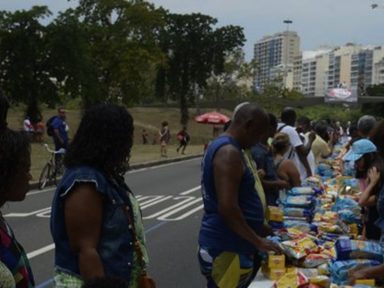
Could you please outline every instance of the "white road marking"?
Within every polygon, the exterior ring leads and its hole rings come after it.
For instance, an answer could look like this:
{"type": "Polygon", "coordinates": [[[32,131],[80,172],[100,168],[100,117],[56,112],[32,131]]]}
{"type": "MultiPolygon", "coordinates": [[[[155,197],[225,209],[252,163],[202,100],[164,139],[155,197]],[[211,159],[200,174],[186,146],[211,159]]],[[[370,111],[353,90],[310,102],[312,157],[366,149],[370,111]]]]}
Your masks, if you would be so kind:
{"type": "Polygon", "coordinates": [[[157,200],[162,198],[165,196],[155,195],[151,195],[149,196],[145,196],[139,199],[141,200],[137,201],[141,204],[139,205],[144,205],[157,200]],[[144,201],[145,200],[147,201],[144,201]]]}
{"type": "Polygon", "coordinates": [[[32,216],[36,214],[43,213],[51,210],[51,207],[49,207],[41,209],[26,213],[9,213],[2,216],[4,217],[27,217],[32,216]]]}
{"type": "MultiPolygon", "coordinates": [[[[149,200],[145,202],[146,204],[141,207],[142,210],[172,198],[175,200],[185,199],[184,200],[153,214],[142,218],[145,219],[150,219],[158,217],[157,220],[174,221],[181,220],[195,213],[203,208],[203,204],[175,218],[167,218],[176,213],[181,211],[186,208],[202,200],[203,199],[190,196],[167,196],[153,195],[154,199],[149,200]]],[[[6,217],[27,217],[35,215],[39,217],[49,217],[51,210],[51,206],[46,208],[26,213],[9,213],[3,216],[6,217]]],[[[53,243],[39,249],[32,251],[27,254],[28,259],[32,259],[48,252],[55,249],[55,244],[53,243]]],[[[182,195],[189,194],[201,188],[198,186],[196,187],[180,193],[182,195]]],[[[49,191],[50,189],[39,191],[37,192],[41,193],[49,191]]],[[[138,198],[145,198],[141,194],[135,197],[138,198]]]]}
{"type": "Polygon", "coordinates": [[[52,188],[51,186],[51,188],[47,188],[42,190],[31,190],[31,192],[29,192],[25,195],[28,197],[29,196],[37,195],[43,193],[53,191],[51,192],[55,191],[56,187],[52,188]]]}
{"type": "Polygon", "coordinates": [[[172,210],[182,205],[186,204],[186,203],[194,200],[196,198],[194,197],[184,196],[180,196],[178,197],[174,197],[175,200],[184,199],[184,200],[171,206],[164,209],[160,211],[150,215],[143,217],[143,219],[152,219],[162,215],[162,214],[172,210]]]}
{"type": "MultiPolygon", "coordinates": [[[[160,218],[163,218],[164,221],[179,221],[184,219],[197,212],[202,209],[203,209],[204,205],[201,205],[183,214],[178,217],[174,218],[166,218],[164,215],[158,218],[160,221],[160,218]]],[[[201,200],[200,198],[199,200],[201,200]]]]}
{"type": "Polygon", "coordinates": [[[143,210],[147,208],[155,205],[159,203],[164,202],[164,201],[169,199],[173,197],[171,196],[165,196],[165,197],[156,201],[152,202],[151,203],[146,205],[140,206],[141,210],[143,210]]]}
{"type": "Polygon", "coordinates": [[[201,185],[198,186],[191,189],[180,193],[180,195],[184,195],[182,196],[190,194],[201,189],[201,185]]]}
{"type": "Polygon", "coordinates": [[[172,210],[169,212],[157,218],[158,220],[165,221],[176,221],[169,218],[168,217],[175,214],[176,213],[188,207],[193,205],[198,202],[202,201],[202,199],[200,198],[198,198],[182,206],[177,208],[177,209],[172,210]]]}
{"type": "Polygon", "coordinates": [[[53,243],[51,244],[46,246],[39,249],[33,251],[29,253],[27,253],[27,257],[29,260],[33,259],[33,258],[43,254],[52,250],[55,248],[55,244],[53,243]]]}

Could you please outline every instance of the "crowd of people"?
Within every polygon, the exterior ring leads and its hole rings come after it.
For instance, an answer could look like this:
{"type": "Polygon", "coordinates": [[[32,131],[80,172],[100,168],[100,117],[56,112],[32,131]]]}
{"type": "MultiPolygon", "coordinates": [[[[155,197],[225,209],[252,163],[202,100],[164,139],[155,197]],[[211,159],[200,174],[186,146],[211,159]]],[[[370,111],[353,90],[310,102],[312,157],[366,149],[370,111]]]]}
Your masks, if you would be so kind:
{"type": "MultiPolygon", "coordinates": [[[[243,103],[234,110],[232,119],[225,128],[225,132],[210,143],[202,159],[202,193],[204,205],[204,212],[198,237],[198,260],[202,274],[206,277],[208,287],[249,287],[261,265],[263,252],[283,253],[282,247],[267,237],[274,233],[267,220],[267,206],[277,206],[279,195],[285,190],[301,186],[304,180],[314,175],[318,166],[333,153],[336,144],[345,143],[343,151],[338,158],[344,162],[344,172],[359,179],[361,194],[358,201],[364,212],[364,227],[361,238],[384,242],[384,162],[382,158],[384,151],[384,122],[367,115],[346,127],[326,119],[313,121],[305,117],[298,118],[294,109],[286,107],[278,118],[254,103],[243,103]]],[[[148,256],[140,207],[131,190],[124,181],[124,175],[128,169],[130,154],[133,143],[133,118],[125,108],[110,104],[99,104],[87,110],[71,143],[66,138],[65,110],[59,110],[59,115],[52,123],[56,149],[67,149],[64,160],[66,170],[53,198],[50,225],[55,247],[55,287],[141,287],[155,287],[154,281],[147,275],[148,256]]],[[[9,129],[6,122],[9,103],[1,94],[0,99],[0,207],[9,201],[22,201],[28,191],[28,183],[31,178],[30,139],[26,133],[9,129]]],[[[1,216],[0,221],[0,287],[35,287],[32,270],[22,246],[16,239],[7,221],[1,216]]],[[[350,282],[362,278],[384,278],[384,265],[350,271],[350,282]]],[[[170,134],[168,123],[163,121],[160,133],[161,154],[166,157],[170,134]]],[[[189,141],[188,130],[184,127],[176,136],[180,144],[177,150],[183,153],[189,141]]]]}
{"type": "MultiPolygon", "coordinates": [[[[214,140],[208,147],[202,163],[202,192],[204,204],[204,212],[199,235],[199,247],[198,258],[202,274],[207,278],[207,287],[221,287],[225,283],[232,283],[228,287],[248,287],[261,266],[260,252],[283,253],[281,245],[269,240],[273,230],[268,226],[267,215],[268,206],[277,206],[279,194],[292,188],[301,186],[304,181],[315,174],[318,166],[333,154],[335,145],[345,144],[337,160],[343,163],[344,169],[341,174],[352,176],[359,180],[361,193],[358,202],[363,210],[363,230],[359,239],[384,241],[384,190],[382,153],[384,146],[384,120],[378,121],[372,116],[366,115],[360,118],[355,124],[347,122],[344,128],[340,122],[335,122],[328,119],[317,119],[313,121],[305,117],[298,118],[294,109],[286,107],[279,116],[280,120],[257,105],[250,103],[243,103],[236,108],[233,116],[224,133],[214,140]]],[[[357,279],[375,278],[384,280],[384,265],[362,269],[351,269],[348,280],[352,283],[357,279]]]]}

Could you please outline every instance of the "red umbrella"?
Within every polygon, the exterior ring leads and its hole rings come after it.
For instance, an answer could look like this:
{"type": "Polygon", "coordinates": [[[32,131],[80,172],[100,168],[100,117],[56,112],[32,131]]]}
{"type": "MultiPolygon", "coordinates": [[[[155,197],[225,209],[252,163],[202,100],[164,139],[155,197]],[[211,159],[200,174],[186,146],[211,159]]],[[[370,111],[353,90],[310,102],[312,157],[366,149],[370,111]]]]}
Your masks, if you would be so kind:
{"type": "Polygon", "coordinates": [[[214,112],[209,112],[195,117],[195,121],[199,123],[208,124],[220,124],[222,125],[228,122],[230,119],[229,117],[223,114],[213,111],[214,112]]]}

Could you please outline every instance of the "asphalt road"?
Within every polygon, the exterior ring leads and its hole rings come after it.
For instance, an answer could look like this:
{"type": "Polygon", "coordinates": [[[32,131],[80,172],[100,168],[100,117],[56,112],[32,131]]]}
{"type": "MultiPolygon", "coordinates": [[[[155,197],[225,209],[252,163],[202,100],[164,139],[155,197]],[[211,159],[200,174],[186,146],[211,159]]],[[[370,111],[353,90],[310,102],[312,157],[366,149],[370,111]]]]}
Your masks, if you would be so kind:
{"type": "MultiPolygon", "coordinates": [[[[159,288],[191,288],[204,287],[205,282],[199,271],[196,254],[197,250],[197,238],[202,212],[202,201],[200,195],[200,159],[194,159],[162,166],[133,171],[126,176],[126,181],[136,195],[142,207],[148,247],[150,258],[150,267],[149,272],[156,281],[159,288]]],[[[12,227],[18,240],[24,247],[30,259],[36,282],[38,288],[47,287],[52,287],[54,247],[50,233],[49,227],[50,207],[54,190],[50,188],[42,191],[31,191],[23,202],[7,204],[3,208],[3,214],[12,227]]]]}

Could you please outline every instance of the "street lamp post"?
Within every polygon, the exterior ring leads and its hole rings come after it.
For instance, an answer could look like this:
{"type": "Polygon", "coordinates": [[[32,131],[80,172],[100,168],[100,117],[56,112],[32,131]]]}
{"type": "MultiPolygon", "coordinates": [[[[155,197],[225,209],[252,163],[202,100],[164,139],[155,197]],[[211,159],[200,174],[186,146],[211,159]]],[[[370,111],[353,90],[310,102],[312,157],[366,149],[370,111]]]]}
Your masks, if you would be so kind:
{"type": "Polygon", "coordinates": [[[286,85],[288,74],[288,58],[289,40],[289,24],[290,26],[293,22],[293,21],[289,19],[286,19],[282,22],[287,25],[286,33],[285,38],[285,48],[284,55],[285,53],[284,70],[284,77],[283,81],[285,87],[286,85]]]}

